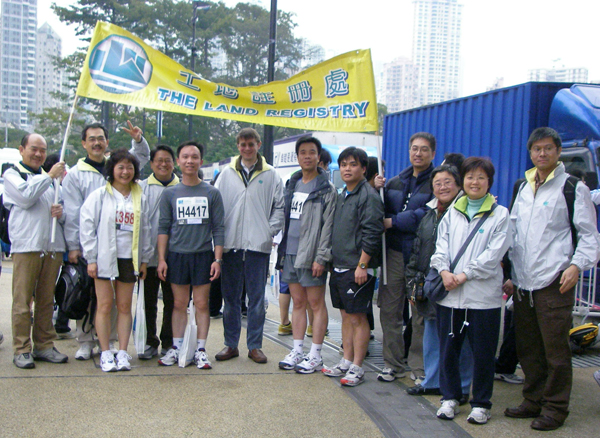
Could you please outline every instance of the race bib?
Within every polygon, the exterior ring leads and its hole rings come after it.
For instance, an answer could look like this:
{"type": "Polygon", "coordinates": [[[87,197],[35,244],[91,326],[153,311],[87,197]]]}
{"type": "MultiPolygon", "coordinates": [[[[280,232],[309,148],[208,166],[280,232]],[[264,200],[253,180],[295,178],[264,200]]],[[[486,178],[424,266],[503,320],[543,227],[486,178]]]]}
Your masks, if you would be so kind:
{"type": "Polygon", "coordinates": [[[176,202],[176,220],[179,225],[196,224],[201,224],[209,219],[208,199],[205,197],[186,197],[182,198],[178,198],[176,202]]]}
{"type": "Polygon", "coordinates": [[[116,211],[116,226],[117,230],[133,232],[134,216],[132,205],[131,203],[125,204],[118,203],[116,211]]]}
{"type": "Polygon", "coordinates": [[[303,206],[309,194],[300,192],[294,192],[291,205],[290,218],[293,219],[300,219],[302,214],[303,206]]]}

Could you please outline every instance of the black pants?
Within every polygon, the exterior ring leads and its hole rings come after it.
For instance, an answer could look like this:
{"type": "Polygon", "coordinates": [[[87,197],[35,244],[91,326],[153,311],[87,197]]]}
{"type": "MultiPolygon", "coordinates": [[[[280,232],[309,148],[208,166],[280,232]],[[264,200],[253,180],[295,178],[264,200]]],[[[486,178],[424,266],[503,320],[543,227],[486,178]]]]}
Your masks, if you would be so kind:
{"type": "Polygon", "coordinates": [[[174,304],[174,298],[170,283],[162,281],[158,278],[156,267],[147,268],[147,276],[145,282],[144,296],[146,315],[147,337],[146,344],[157,349],[162,344],[162,349],[167,349],[171,348],[173,344],[172,323],[172,316],[174,304]],[[160,341],[157,335],[157,313],[158,295],[159,287],[162,288],[164,305],[162,326],[160,334],[160,341]]]}
{"type": "Polygon", "coordinates": [[[495,372],[499,374],[513,374],[515,373],[518,362],[516,343],[515,331],[513,319],[513,311],[506,309],[504,317],[504,335],[499,355],[496,359],[495,366],[495,372]]]}
{"type": "Polygon", "coordinates": [[[211,317],[217,316],[221,310],[223,302],[221,288],[221,279],[220,277],[216,280],[211,282],[209,297],[209,312],[211,317]]]}

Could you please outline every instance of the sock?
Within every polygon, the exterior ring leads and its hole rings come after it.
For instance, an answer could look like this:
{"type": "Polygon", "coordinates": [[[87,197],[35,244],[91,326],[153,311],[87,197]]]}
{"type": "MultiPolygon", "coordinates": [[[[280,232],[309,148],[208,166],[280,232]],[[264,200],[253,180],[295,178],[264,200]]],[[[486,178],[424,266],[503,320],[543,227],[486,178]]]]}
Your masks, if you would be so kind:
{"type": "Polygon", "coordinates": [[[311,355],[316,358],[319,359],[321,358],[321,354],[322,344],[317,344],[313,343],[311,346],[310,355],[311,355]]]}
{"type": "Polygon", "coordinates": [[[198,340],[197,341],[197,349],[201,351],[205,351],[206,339],[200,339],[198,340]]]}
{"type": "Polygon", "coordinates": [[[343,357],[343,362],[344,368],[349,368],[352,363],[351,361],[344,358],[343,357]]]}
{"type": "Polygon", "coordinates": [[[177,349],[181,349],[183,342],[183,338],[173,338],[173,347],[177,349]]]}
{"type": "Polygon", "coordinates": [[[294,339],[293,342],[294,346],[294,350],[300,354],[302,354],[303,350],[303,339],[299,340],[294,339]]]}

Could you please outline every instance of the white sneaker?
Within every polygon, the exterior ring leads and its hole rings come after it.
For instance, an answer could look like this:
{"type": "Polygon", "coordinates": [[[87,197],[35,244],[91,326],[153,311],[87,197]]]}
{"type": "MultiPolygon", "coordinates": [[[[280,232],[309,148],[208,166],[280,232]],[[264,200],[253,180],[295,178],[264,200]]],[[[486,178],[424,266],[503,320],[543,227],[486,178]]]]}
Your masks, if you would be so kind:
{"type": "Polygon", "coordinates": [[[292,370],[300,363],[305,359],[302,354],[297,352],[295,349],[292,349],[288,355],[281,361],[279,363],[279,368],[285,370],[292,370]]]}
{"type": "Polygon", "coordinates": [[[514,384],[523,384],[524,382],[524,378],[513,373],[514,374],[500,373],[495,373],[494,378],[496,380],[503,381],[507,383],[514,384]]]}
{"type": "Polygon", "coordinates": [[[486,424],[491,417],[490,410],[485,408],[479,407],[474,407],[471,412],[467,418],[467,422],[474,424],[486,424]]]}
{"type": "Polygon", "coordinates": [[[176,348],[172,348],[167,351],[167,354],[160,359],[158,360],[158,364],[161,365],[166,366],[170,366],[174,365],[178,363],[179,350],[176,348]]]}
{"type": "Polygon", "coordinates": [[[391,382],[395,380],[397,378],[401,378],[405,377],[406,374],[403,372],[398,372],[390,368],[386,367],[382,369],[382,370],[378,375],[377,379],[380,381],[387,382],[391,382]]]}
{"type": "Polygon", "coordinates": [[[123,350],[119,350],[116,356],[117,368],[118,371],[127,371],[131,370],[131,366],[129,362],[132,358],[127,352],[123,350]]]}
{"type": "Polygon", "coordinates": [[[119,351],[119,350],[115,345],[115,341],[109,341],[109,350],[114,353],[113,354],[117,355],[119,351]]]}
{"type": "Polygon", "coordinates": [[[100,364],[102,371],[107,372],[113,372],[117,371],[117,365],[115,362],[115,358],[111,351],[109,350],[101,352],[100,364]]]}
{"type": "Polygon", "coordinates": [[[453,398],[449,400],[443,400],[441,406],[437,412],[437,417],[441,419],[451,420],[455,418],[453,417],[460,412],[459,407],[459,402],[453,398]]]}
{"type": "Polygon", "coordinates": [[[210,362],[205,351],[197,350],[195,353],[194,358],[194,362],[197,366],[198,369],[211,369],[212,367],[210,362]]]}
{"type": "Polygon", "coordinates": [[[88,343],[85,343],[80,345],[80,347],[75,354],[75,359],[80,360],[89,360],[91,357],[93,349],[93,346],[88,343]]]}
{"type": "Polygon", "coordinates": [[[356,386],[364,382],[364,370],[360,367],[354,364],[352,364],[349,369],[345,376],[340,380],[341,386],[349,386],[351,387],[356,386]]]}
{"type": "Polygon", "coordinates": [[[338,377],[345,376],[349,370],[349,366],[347,367],[346,368],[345,362],[346,361],[342,358],[339,363],[332,367],[330,367],[324,366],[321,371],[325,375],[329,377],[338,377]]]}
{"type": "Polygon", "coordinates": [[[323,365],[323,362],[322,358],[316,358],[310,354],[305,357],[303,361],[297,365],[296,364],[295,370],[297,373],[304,374],[309,374],[314,372],[319,367],[323,365]]]}

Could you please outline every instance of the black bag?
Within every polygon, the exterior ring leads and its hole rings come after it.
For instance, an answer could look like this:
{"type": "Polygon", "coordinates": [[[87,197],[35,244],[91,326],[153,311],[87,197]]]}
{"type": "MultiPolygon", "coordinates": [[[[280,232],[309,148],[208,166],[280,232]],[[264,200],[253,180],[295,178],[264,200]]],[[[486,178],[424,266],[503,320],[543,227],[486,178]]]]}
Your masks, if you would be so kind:
{"type": "MultiPolygon", "coordinates": [[[[9,234],[9,222],[10,210],[4,206],[3,197],[3,193],[0,197],[0,238],[6,245],[11,245],[9,234]]],[[[27,181],[27,174],[20,172],[16,167],[12,166],[10,168],[14,168],[25,181],[27,181]]]]}
{"type": "MultiPolygon", "coordinates": [[[[431,268],[426,277],[423,287],[423,291],[427,299],[428,299],[433,303],[443,300],[447,296],[448,292],[445,288],[441,276],[435,268],[431,268]]],[[[466,249],[482,225],[496,208],[497,204],[493,204],[490,210],[483,215],[471,232],[457,254],[455,259],[450,266],[449,271],[453,272],[458,262],[466,250],[466,249]]]]}
{"type": "MultiPolygon", "coordinates": [[[[77,320],[82,319],[88,315],[88,308],[92,299],[94,294],[93,285],[93,279],[90,278],[87,272],[87,263],[81,256],[77,264],[73,264],[68,262],[63,265],[61,272],[58,278],[55,290],[55,299],[61,310],[71,319],[77,320]]],[[[89,315],[91,320],[94,315],[89,315]]]]}
{"type": "Polygon", "coordinates": [[[416,277],[410,279],[408,283],[408,289],[410,292],[410,299],[413,301],[426,301],[427,299],[423,289],[424,285],[424,279],[422,273],[418,273],[416,277]]]}

